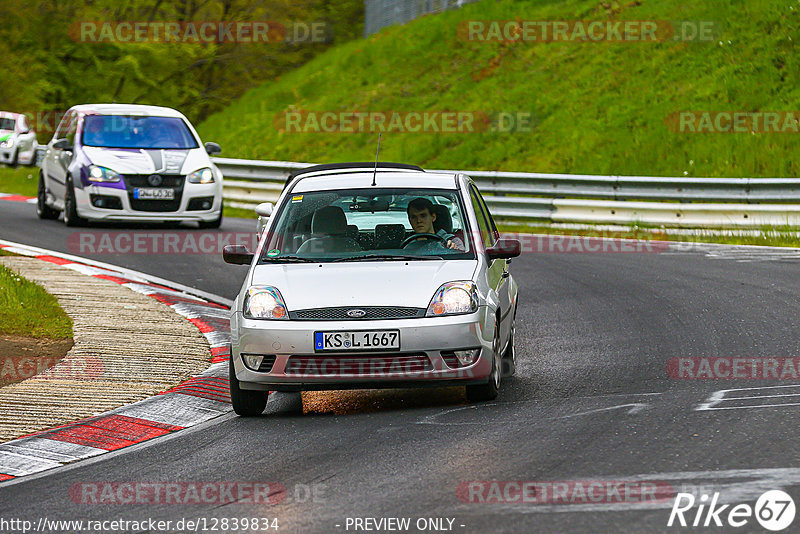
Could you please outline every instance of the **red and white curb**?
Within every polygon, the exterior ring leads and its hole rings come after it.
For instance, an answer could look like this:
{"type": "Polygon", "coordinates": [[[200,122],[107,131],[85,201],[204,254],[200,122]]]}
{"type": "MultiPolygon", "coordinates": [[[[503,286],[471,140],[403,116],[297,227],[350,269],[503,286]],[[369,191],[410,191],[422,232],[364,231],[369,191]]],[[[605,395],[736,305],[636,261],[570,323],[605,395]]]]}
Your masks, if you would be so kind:
{"type": "Polygon", "coordinates": [[[0,200],[22,202],[31,203],[35,204],[37,201],[36,197],[29,197],[21,195],[12,194],[4,193],[0,193],[0,200]]]}
{"type": "MultiPolygon", "coordinates": [[[[0,445],[0,482],[58,467],[62,465],[120,449],[193,426],[230,412],[228,369],[230,333],[228,307],[189,293],[190,289],[170,283],[171,287],[155,282],[153,277],[144,274],[59,253],[0,240],[0,248],[18,254],[33,257],[69,268],[89,276],[111,281],[156,299],[165,304],[197,326],[211,346],[211,365],[205,371],[177,386],[147,399],[92,417],[9,441],[0,445]]],[[[223,299],[216,298],[219,302],[228,303],[223,299]]]]}

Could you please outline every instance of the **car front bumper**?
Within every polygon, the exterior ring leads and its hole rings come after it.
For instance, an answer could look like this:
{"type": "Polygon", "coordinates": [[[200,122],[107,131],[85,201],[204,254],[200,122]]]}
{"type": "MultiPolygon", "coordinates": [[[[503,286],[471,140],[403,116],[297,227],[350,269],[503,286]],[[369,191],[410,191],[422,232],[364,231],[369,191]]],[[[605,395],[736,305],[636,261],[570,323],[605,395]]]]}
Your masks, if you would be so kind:
{"type": "Polygon", "coordinates": [[[120,189],[98,185],[89,185],[81,189],[75,189],[78,215],[88,220],[105,221],[149,222],[182,221],[210,222],[218,219],[222,208],[222,200],[221,187],[217,184],[185,184],[180,204],[177,210],[160,212],[152,211],[140,211],[132,209],[128,191],[124,189],[120,189]],[[101,195],[105,197],[114,197],[120,200],[122,209],[114,209],[100,208],[93,205],[91,201],[91,195],[101,195]],[[212,208],[205,210],[188,210],[189,203],[193,198],[214,197],[212,208]]]}
{"type": "Polygon", "coordinates": [[[482,306],[477,313],[458,316],[368,321],[267,321],[247,319],[239,312],[232,315],[231,326],[232,338],[231,355],[236,375],[242,389],[261,390],[306,390],[458,385],[486,383],[492,368],[492,346],[494,322],[486,320],[487,308],[482,306]],[[394,351],[368,352],[314,352],[314,332],[361,331],[367,330],[399,330],[401,349],[394,351]],[[474,363],[466,367],[450,368],[442,356],[442,351],[478,349],[479,355],[474,363]],[[269,372],[254,371],[245,366],[241,354],[256,354],[276,358],[269,372]],[[316,364],[302,373],[287,371],[287,365],[292,358],[313,359],[316,364]],[[400,360],[407,361],[411,358],[427,361],[424,369],[406,367],[400,360]],[[368,362],[353,373],[351,367],[340,363],[355,360],[368,362]]]}

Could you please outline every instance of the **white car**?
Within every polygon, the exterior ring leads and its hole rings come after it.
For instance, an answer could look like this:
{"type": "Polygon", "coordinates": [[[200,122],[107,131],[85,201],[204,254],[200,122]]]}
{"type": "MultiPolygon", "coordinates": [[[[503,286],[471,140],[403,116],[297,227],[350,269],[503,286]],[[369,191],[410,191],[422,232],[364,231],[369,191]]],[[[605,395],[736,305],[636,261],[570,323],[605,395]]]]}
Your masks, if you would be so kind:
{"type": "Polygon", "coordinates": [[[515,366],[514,330],[518,288],[507,267],[512,257],[520,255],[520,242],[501,238],[486,205],[473,181],[464,174],[428,173],[417,167],[385,163],[376,171],[363,164],[334,164],[308,168],[295,175],[288,183],[273,214],[270,205],[258,207],[259,215],[270,215],[255,254],[238,244],[224,248],[225,261],[251,266],[231,313],[230,393],[234,410],[241,415],[258,415],[265,408],[268,391],[463,385],[471,402],[496,398],[502,377],[514,375],[515,366]]]}
{"type": "Polygon", "coordinates": [[[30,127],[27,118],[21,114],[0,111],[0,163],[15,166],[19,164],[32,165],[36,164],[36,149],[37,145],[36,134],[30,127]]]}
{"type": "Polygon", "coordinates": [[[221,152],[217,143],[202,143],[197,133],[185,116],[173,109],[153,106],[113,104],[75,105],[64,116],[47,148],[40,173],[37,209],[40,219],[56,219],[62,211],[67,226],[77,226],[89,221],[197,222],[201,228],[218,228],[223,220],[222,175],[209,156],[221,152]]]}

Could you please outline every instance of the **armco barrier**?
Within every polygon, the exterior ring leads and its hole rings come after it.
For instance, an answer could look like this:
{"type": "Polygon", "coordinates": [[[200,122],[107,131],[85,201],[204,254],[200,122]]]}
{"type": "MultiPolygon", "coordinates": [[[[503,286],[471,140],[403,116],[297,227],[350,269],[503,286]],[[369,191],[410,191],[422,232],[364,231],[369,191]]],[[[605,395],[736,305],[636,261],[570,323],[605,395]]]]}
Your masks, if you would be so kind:
{"type": "MultiPolygon", "coordinates": [[[[524,222],[554,222],[628,224],[636,223],[669,227],[695,227],[728,228],[762,226],[800,226],[800,178],[724,178],[604,176],[486,171],[448,171],[434,170],[429,172],[464,172],[477,183],[496,218],[524,222]]],[[[264,201],[276,201],[288,176],[293,171],[313,164],[306,163],[215,158],[215,163],[225,175],[224,190],[227,203],[233,206],[250,208],[264,201]]]]}
{"type": "MultiPolygon", "coordinates": [[[[487,171],[463,171],[429,170],[444,173],[464,172],[477,183],[494,215],[501,220],[537,223],[559,222],[564,223],[639,224],[675,227],[731,228],[769,226],[800,226],[800,178],[724,178],[605,176],[487,171]]],[[[224,198],[228,206],[250,209],[262,202],[277,200],[290,173],[314,164],[294,162],[212,158],[224,176],[224,198]]]]}

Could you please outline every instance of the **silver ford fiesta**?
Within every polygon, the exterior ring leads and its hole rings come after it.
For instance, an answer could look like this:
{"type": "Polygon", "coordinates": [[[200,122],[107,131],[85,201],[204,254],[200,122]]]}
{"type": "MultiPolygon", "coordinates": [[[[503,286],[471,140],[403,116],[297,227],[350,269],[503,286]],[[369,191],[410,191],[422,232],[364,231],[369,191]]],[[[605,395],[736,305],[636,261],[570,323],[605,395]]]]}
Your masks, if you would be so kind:
{"type": "Polygon", "coordinates": [[[502,378],[515,372],[514,329],[518,288],[509,270],[510,259],[520,254],[520,242],[501,238],[486,205],[473,181],[464,174],[430,173],[412,165],[355,163],[313,166],[291,176],[274,210],[271,204],[259,206],[259,212],[268,218],[255,254],[239,244],[224,248],[226,262],[251,266],[231,314],[230,394],[235,412],[240,415],[258,415],[265,409],[268,391],[288,391],[464,385],[470,402],[495,399],[502,378]]]}

